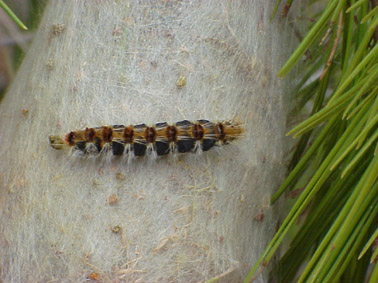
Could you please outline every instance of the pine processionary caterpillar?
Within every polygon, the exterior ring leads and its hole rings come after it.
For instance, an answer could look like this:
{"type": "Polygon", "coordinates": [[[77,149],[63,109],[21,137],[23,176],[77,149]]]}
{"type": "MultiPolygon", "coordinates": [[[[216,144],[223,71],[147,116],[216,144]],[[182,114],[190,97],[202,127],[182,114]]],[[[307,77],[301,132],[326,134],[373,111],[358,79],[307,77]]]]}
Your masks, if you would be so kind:
{"type": "Polygon", "coordinates": [[[206,151],[215,146],[226,144],[236,139],[241,136],[244,130],[240,123],[233,121],[225,121],[211,122],[207,120],[198,120],[194,122],[183,120],[170,125],[165,122],[156,124],[152,126],[148,126],[144,124],[126,126],[118,125],[89,128],[79,131],[73,131],[66,134],[64,138],[57,136],[49,136],[50,144],[53,148],[58,150],[68,147],[82,154],[98,154],[104,152],[111,151],[113,155],[125,155],[143,156],[149,153],[155,153],[160,156],[172,153],[176,153],[194,152],[198,150],[206,151]]]}

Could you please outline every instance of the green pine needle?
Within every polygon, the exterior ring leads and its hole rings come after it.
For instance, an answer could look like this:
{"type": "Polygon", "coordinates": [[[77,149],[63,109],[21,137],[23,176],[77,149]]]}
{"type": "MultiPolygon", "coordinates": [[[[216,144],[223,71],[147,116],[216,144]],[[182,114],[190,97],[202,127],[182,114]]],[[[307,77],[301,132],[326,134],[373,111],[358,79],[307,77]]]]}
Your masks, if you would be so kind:
{"type": "Polygon", "coordinates": [[[0,0],[0,6],[9,16],[19,27],[25,30],[29,30],[28,29],[23,23],[13,12],[3,1],[4,0],[0,0]]]}
{"type": "MultiPolygon", "coordinates": [[[[364,247],[358,257],[359,261],[367,252],[369,248],[370,249],[374,242],[378,236],[378,229],[376,229],[374,233],[370,238],[369,240],[364,247]]],[[[376,249],[373,254],[370,260],[370,263],[374,263],[373,262],[378,255],[378,249],[376,249]]]]}

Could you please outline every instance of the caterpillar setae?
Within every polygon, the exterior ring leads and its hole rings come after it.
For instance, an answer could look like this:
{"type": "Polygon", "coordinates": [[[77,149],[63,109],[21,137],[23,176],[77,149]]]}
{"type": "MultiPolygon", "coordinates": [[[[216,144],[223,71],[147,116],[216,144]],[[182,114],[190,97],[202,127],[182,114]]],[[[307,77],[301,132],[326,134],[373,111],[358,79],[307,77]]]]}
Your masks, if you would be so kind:
{"type": "Polygon", "coordinates": [[[215,146],[226,144],[236,139],[241,136],[244,130],[242,124],[234,121],[222,121],[212,122],[203,119],[193,122],[186,120],[180,121],[170,125],[165,122],[161,123],[157,123],[152,126],[148,126],[144,124],[126,126],[122,125],[105,126],[85,129],[80,131],[72,131],[66,134],[63,138],[59,136],[49,136],[50,144],[53,148],[59,150],[67,147],[82,154],[96,154],[111,151],[113,155],[125,155],[143,156],[147,154],[155,153],[160,156],[172,153],[185,153],[187,152],[206,151],[215,146]]]}

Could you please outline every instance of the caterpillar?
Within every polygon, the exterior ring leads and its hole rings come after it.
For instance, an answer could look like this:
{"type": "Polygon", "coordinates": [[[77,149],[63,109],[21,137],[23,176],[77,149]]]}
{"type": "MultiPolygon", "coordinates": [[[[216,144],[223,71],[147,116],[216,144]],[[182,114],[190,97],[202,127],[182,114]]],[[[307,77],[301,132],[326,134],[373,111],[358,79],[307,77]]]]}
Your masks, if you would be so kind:
{"type": "Polygon", "coordinates": [[[113,155],[125,155],[143,156],[147,154],[156,153],[159,157],[171,153],[185,153],[187,152],[206,151],[217,145],[224,145],[240,137],[245,132],[241,123],[233,121],[222,121],[212,122],[201,119],[193,122],[186,120],[180,121],[173,124],[169,124],[165,122],[160,123],[156,123],[152,126],[148,126],[144,124],[126,126],[122,125],[104,126],[69,132],[63,137],[53,135],[49,137],[50,145],[55,149],[60,150],[67,147],[81,154],[97,154],[111,151],[113,155]]]}

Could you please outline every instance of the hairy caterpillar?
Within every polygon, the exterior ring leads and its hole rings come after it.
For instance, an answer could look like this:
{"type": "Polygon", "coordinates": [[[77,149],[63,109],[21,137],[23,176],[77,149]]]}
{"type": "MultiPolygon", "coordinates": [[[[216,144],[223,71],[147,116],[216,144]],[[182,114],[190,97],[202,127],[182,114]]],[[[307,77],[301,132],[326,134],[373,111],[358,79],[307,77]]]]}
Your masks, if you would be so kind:
{"type": "Polygon", "coordinates": [[[207,120],[198,120],[194,122],[183,120],[170,125],[165,122],[156,124],[152,126],[148,126],[144,124],[126,126],[120,125],[106,126],[91,128],[79,131],[73,131],[66,134],[64,138],[57,136],[49,136],[50,144],[53,148],[59,150],[67,147],[84,154],[97,154],[104,152],[111,151],[113,155],[133,154],[135,156],[143,156],[154,152],[160,156],[172,153],[196,152],[198,150],[206,151],[217,145],[222,145],[234,140],[241,136],[244,130],[240,123],[233,121],[225,121],[211,122],[207,120]]]}

